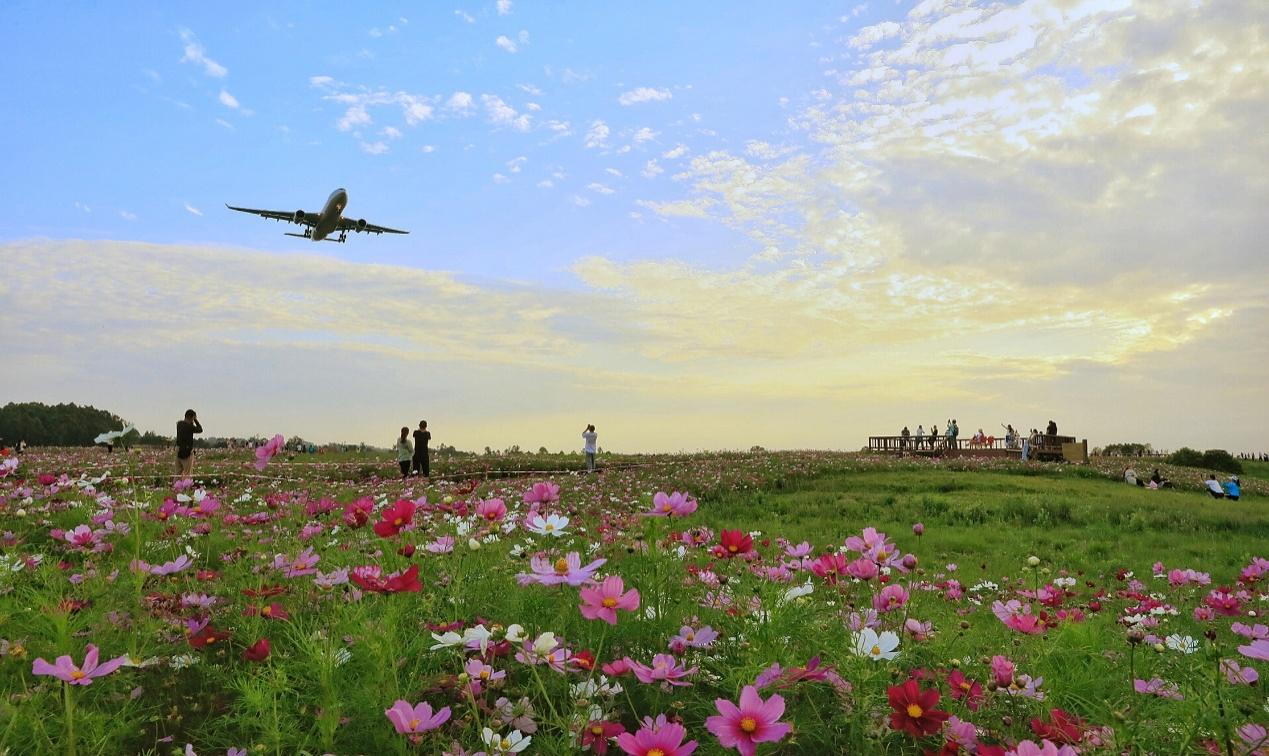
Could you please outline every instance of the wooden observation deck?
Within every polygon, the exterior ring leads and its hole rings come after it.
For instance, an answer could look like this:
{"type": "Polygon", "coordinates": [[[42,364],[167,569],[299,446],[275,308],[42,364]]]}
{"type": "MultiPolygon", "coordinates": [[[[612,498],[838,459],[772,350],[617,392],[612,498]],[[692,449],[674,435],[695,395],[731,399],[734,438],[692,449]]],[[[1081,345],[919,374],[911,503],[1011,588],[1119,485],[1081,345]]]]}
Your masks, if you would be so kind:
{"type": "MultiPolygon", "coordinates": [[[[1022,451],[1021,442],[1009,447],[1003,438],[988,438],[985,442],[975,443],[969,440],[958,439],[955,443],[943,436],[932,438],[927,435],[920,438],[893,436],[869,436],[868,451],[874,453],[937,457],[1006,457],[1021,458],[1022,451]]],[[[1079,440],[1075,437],[1055,435],[1040,435],[1040,443],[1031,447],[1029,458],[1044,461],[1088,462],[1087,440],[1079,440]]]]}

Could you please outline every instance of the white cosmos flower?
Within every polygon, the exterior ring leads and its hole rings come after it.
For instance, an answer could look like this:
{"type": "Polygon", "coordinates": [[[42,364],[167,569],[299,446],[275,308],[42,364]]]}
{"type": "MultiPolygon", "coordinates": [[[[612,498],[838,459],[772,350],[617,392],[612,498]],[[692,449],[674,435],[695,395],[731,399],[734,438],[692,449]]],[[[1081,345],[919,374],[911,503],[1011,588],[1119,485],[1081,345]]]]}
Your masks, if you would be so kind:
{"type": "Polygon", "coordinates": [[[569,518],[554,514],[544,517],[539,514],[532,517],[527,521],[525,526],[529,531],[539,535],[559,536],[564,535],[569,524],[569,518]]]}
{"type": "Polygon", "coordinates": [[[812,582],[808,579],[804,584],[790,588],[783,594],[783,604],[813,593],[814,589],[812,582]]]}
{"type": "Polygon", "coordinates": [[[520,643],[524,638],[524,630],[523,626],[517,623],[511,625],[506,628],[504,636],[506,640],[512,643],[520,643]]]}
{"type": "Polygon", "coordinates": [[[1173,634],[1166,637],[1165,644],[1169,649],[1186,654],[1194,654],[1199,648],[1199,644],[1197,640],[1187,635],[1183,636],[1179,634],[1173,634]]]}
{"type": "Polygon", "coordinates": [[[493,754],[504,754],[519,753],[525,750],[531,741],[531,737],[522,734],[518,729],[504,736],[497,733],[485,726],[482,731],[482,739],[493,754]]]}
{"type": "Polygon", "coordinates": [[[552,632],[544,632],[538,636],[533,645],[535,654],[539,656],[545,656],[555,649],[558,644],[555,634],[552,632]]]}
{"type": "Polygon", "coordinates": [[[464,643],[464,637],[453,631],[449,631],[442,634],[432,633],[432,638],[438,642],[430,648],[433,651],[460,645],[464,643]]]}
{"type": "Polygon", "coordinates": [[[856,655],[865,656],[877,661],[894,659],[898,654],[899,638],[894,632],[886,631],[879,634],[870,628],[865,628],[856,634],[855,651],[856,655]]]}
{"type": "Polygon", "coordinates": [[[463,641],[466,646],[471,647],[478,646],[483,654],[487,653],[488,647],[492,634],[482,623],[472,628],[465,630],[463,637],[463,641]]]}

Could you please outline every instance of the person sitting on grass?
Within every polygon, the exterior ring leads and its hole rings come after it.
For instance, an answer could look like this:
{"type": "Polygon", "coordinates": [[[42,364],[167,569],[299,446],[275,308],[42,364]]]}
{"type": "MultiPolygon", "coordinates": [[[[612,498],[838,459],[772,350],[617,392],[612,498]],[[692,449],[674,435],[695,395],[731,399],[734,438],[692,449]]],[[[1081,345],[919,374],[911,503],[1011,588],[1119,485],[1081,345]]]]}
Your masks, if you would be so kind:
{"type": "Polygon", "coordinates": [[[1240,499],[1241,490],[1239,478],[1236,476],[1231,476],[1230,480],[1223,485],[1226,498],[1236,501],[1240,499]]]}
{"type": "Polygon", "coordinates": [[[1207,487],[1212,498],[1219,499],[1225,498],[1225,493],[1221,485],[1217,480],[1215,474],[1210,474],[1204,482],[1207,487]]]}
{"type": "Polygon", "coordinates": [[[1171,481],[1161,476],[1157,467],[1153,472],[1150,478],[1151,485],[1156,488],[1168,488],[1172,487],[1171,481]]]}
{"type": "Polygon", "coordinates": [[[1145,485],[1144,481],[1138,478],[1134,469],[1130,467],[1125,469],[1123,476],[1126,483],[1133,485],[1144,487],[1145,485]]]}

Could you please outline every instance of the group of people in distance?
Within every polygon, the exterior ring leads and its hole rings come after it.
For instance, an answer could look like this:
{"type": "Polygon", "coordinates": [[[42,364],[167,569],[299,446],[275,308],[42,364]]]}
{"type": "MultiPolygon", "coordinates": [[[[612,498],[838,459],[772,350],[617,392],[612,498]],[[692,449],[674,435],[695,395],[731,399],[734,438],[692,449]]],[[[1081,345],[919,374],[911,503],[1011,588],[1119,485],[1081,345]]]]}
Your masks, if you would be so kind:
{"type": "MultiPolygon", "coordinates": [[[[960,449],[959,434],[959,427],[956,419],[949,419],[941,436],[937,424],[933,424],[928,434],[920,424],[914,433],[905,425],[901,431],[899,445],[901,451],[927,449],[960,449]]],[[[1005,449],[1021,449],[1023,461],[1028,459],[1032,449],[1043,444],[1042,434],[1036,429],[1032,429],[1031,433],[1025,437],[1014,429],[1012,424],[1000,424],[1005,430],[1005,449]]],[[[981,427],[968,442],[969,448],[995,448],[996,437],[985,434],[981,427]]],[[[1043,435],[1053,437],[1057,435],[1056,421],[1050,420],[1043,435]]]]}
{"type": "Polygon", "coordinates": [[[430,466],[429,443],[432,435],[427,429],[427,424],[426,420],[421,420],[417,429],[413,431],[413,443],[410,438],[411,434],[409,427],[402,427],[395,443],[396,456],[403,480],[412,474],[430,478],[430,466]]]}
{"type": "Polygon", "coordinates": [[[1240,499],[1241,493],[1240,478],[1236,475],[1231,476],[1229,480],[1222,484],[1217,480],[1215,474],[1210,474],[1204,482],[1208,489],[1210,495],[1216,499],[1221,499],[1226,498],[1236,501],[1240,499]]]}

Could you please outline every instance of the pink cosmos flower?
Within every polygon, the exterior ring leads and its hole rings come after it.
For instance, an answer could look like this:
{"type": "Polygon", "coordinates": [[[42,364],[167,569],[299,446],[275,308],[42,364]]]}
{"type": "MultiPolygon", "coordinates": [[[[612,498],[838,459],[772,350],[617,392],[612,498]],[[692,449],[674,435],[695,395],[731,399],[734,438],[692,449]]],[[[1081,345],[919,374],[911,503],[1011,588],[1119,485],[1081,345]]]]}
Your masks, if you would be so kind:
{"type": "Polygon", "coordinates": [[[1014,664],[1004,656],[996,655],[991,660],[991,668],[996,684],[1001,687],[1007,687],[1014,681],[1015,668],[1014,664]]]}
{"type": "Polygon", "coordinates": [[[1237,596],[1231,593],[1227,589],[1219,588],[1211,592],[1204,600],[1204,604],[1213,611],[1223,616],[1238,616],[1241,612],[1241,602],[1237,596]]]}
{"type": "Polygon", "coordinates": [[[256,459],[253,465],[257,471],[262,471],[274,456],[285,447],[285,439],[281,434],[277,434],[263,445],[257,448],[255,453],[256,459]]]}
{"type": "Polygon", "coordinates": [[[1153,695],[1174,700],[1184,700],[1184,696],[1180,692],[1176,684],[1157,678],[1153,678],[1148,681],[1140,679],[1134,679],[1134,689],[1138,694],[1153,695]]]}
{"type": "Polygon", "coordinates": [[[748,685],[743,688],[739,701],[739,706],[720,698],[714,702],[719,715],[706,718],[706,728],[717,737],[723,747],[736,749],[744,756],[755,756],[757,743],[779,741],[789,734],[792,728],[789,724],[778,721],[786,709],[782,696],[774,695],[764,702],[754,686],[748,685]]]}
{"type": "Polygon", "coordinates": [[[903,608],[906,604],[909,598],[908,592],[901,586],[897,584],[891,584],[885,586],[873,599],[873,606],[880,613],[894,611],[903,608]]]}
{"type": "Polygon", "coordinates": [[[790,545],[785,546],[785,552],[789,557],[797,559],[807,556],[811,553],[812,547],[806,540],[794,546],[790,545]]]}
{"type": "Polygon", "coordinates": [[[292,559],[288,559],[285,555],[279,554],[275,555],[273,565],[275,569],[282,570],[285,577],[292,578],[317,573],[316,566],[321,557],[315,553],[312,548],[309,547],[292,559]]]}
{"type": "Polygon", "coordinates": [[[1079,752],[1070,745],[1059,745],[1047,740],[1042,740],[1039,745],[1029,740],[1023,740],[1012,749],[1006,752],[1006,756],[1078,756],[1079,752]]]}
{"type": "Polygon", "coordinates": [[[87,550],[95,547],[98,543],[98,536],[91,528],[86,525],[80,525],[70,531],[63,533],[61,537],[74,548],[87,550]]]}
{"type": "Polygon", "coordinates": [[[698,505],[696,500],[686,493],[676,491],[668,495],[664,492],[657,492],[653,498],[653,506],[651,510],[642,514],[646,516],[667,517],[679,516],[680,517],[690,515],[697,510],[698,505]]]}
{"type": "Polygon", "coordinates": [[[399,734],[416,734],[436,729],[450,719],[451,709],[447,706],[434,713],[430,704],[425,701],[412,706],[406,700],[397,700],[392,708],[385,710],[385,714],[399,734]]]}
{"type": "Polygon", "coordinates": [[[1269,626],[1262,624],[1257,624],[1252,626],[1239,622],[1234,622],[1231,626],[1231,630],[1235,633],[1252,640],[1269,638],[1269,626]]]}
{"type": "Polygon", "coordinates": [[[617,736],[617,745],[629,756],[688,756],[696,750],[698,743],[694,740],[683,742],[687,730],[678,724],[664,724],[657,729],[652,729],[646,725],[635,733],[622,733],[617,736]]]}
{"type": "Polygon", "coordinates": [[[708,625],[698,629],[687,626],[682,626],[678,635],[671,639],[670,644],[672,650],[677,644],[684,649],[688,647],[697,648],[709,648],[720,635],[708,625]]]}
{"type": "Polygon", "coordinates": [[[477,658],[472,658],[465,663],[464,670],[471,680],[474,692],[479,694],[481,686],[505,678],[506,672],[494,668],[477,658]]]}
{"type": "Polygon", "coordinates": [[[623,592],[624,584],[620,576],[611,576],[604,579],[598,588],[584,587],[579,591],[582,602],[579,607],[582,615],[588,619],[601,619],[614,626],[617,620],[616,609],[633,611],[639,607],[640,595],[636,588],[623,592]]]}
{"type": "Polygon", "coordinates": [[[446,535],[437,537],[435,540],[426,544],[425,549],[429,552],[435,554],[451,553],[453,551],[456,541],[455,537],[446,535]]]}
{"type": "Polygon", "coordinates": [[[838,577],[847,574],[848,560],[843,554],[834,553],[821,555],[811,562],[810,569],[815,575],[822,578],[830,585],[836,584],[838,577]]]}
{"type": "Polygon", "coordinates": [[[571,586],[579,586],[590,581],[597,570],[606,563],[606,559],[597,559],[582,567],[579,552],[572,552],[553,561],[535,555],[530,561],[532,573],[521,573],[517,575],[517,582],[522,586],[531,584],[550,585],[567,584],[571,586]]]}
{"type": "Polygon", "coordinates": [[[534,484],[529,490],[524,493],[524,501],[527,503],[547,503],[558,501],[560,488],[557,484],[550,482],[540,482],[534,484]]]}
{"type": "Polygon", "coordinates": [[[867,581],[876,578],[879,574],[879,569],[876,563],[870,559],[864,558],[860,558],[849,563],[846,568],[846,573],[850,576],[860,580],[867,581]]]}
{"type": "Polygon", "coordinates": [[[648,684],[656,682],[664,682],[674,686],[685,687],[690,685],[682,679],[697,672],[698,667],[686,668],[681,665],[679,661],[669,654],[655,654],[652,666],[646,666],[627,657],[625,661],[641,683],[648,684]]]}
{"type": "Polygon", "coordinates": [[[1249,658],[1258,660],[1269,661],[1269,639],[1261,638],[1253,641],[1251,644],[1239,646],[1238,651],[1245,656],[1249,658]]]}
{"type": "Polygon", "coordinates": [[[504,501],[499,498],[494,498],[478,502],[475,508],[475,514],[481,518],[489,522],[501,521],[506,515],[508,511],[504,501]]]}
{"type": "Polygon", "coordinates": [[[93,679],[107,675],[115,671],[128,660],[128,656],[121,656],[101,664],[98,663],[99,651],[95,645],[87,644],[83,666],[76,666],[69,655],[58,656],[53,665],[41,658],[34,660],[31,674],[53,676],[72,685],[90,685],[93,679]]]}
{"type": "Polygon", "coordinates": [[[1253,667],[1243,667],[1238,659],[1222,659],[1220,666],[1221,671],[1225,674],[1228,681],[1232,684],[1242,684],[1251,685],[1256,683],[1259,678],[1258,673],[1253,667]]]}

